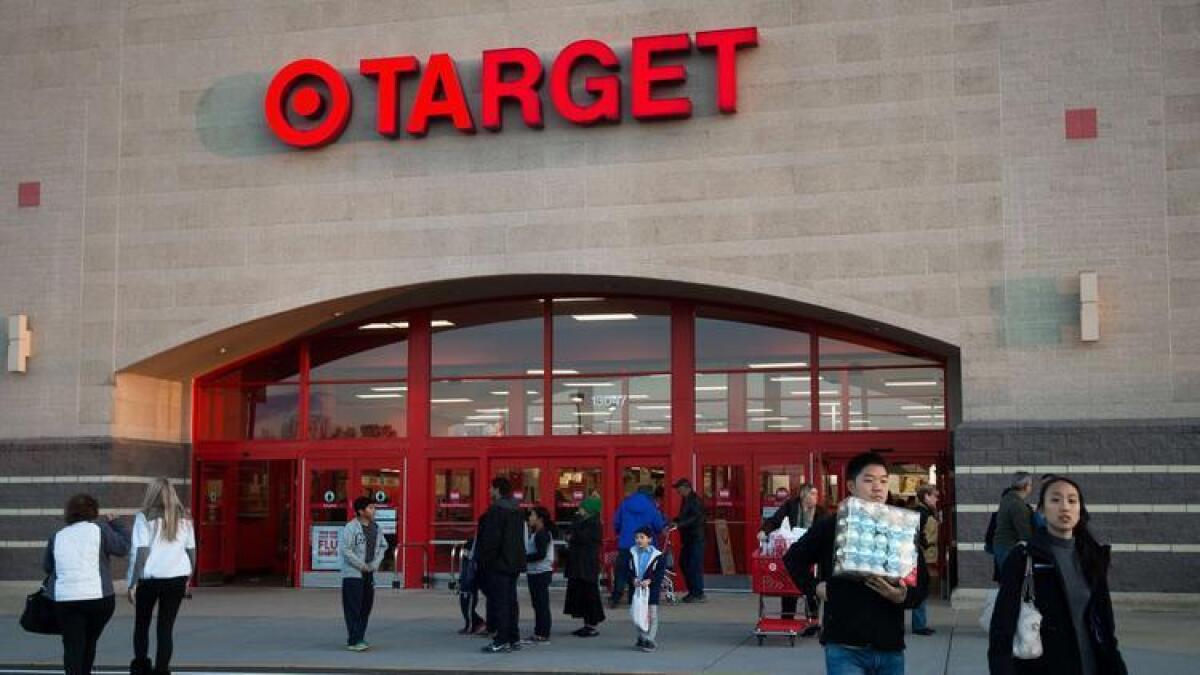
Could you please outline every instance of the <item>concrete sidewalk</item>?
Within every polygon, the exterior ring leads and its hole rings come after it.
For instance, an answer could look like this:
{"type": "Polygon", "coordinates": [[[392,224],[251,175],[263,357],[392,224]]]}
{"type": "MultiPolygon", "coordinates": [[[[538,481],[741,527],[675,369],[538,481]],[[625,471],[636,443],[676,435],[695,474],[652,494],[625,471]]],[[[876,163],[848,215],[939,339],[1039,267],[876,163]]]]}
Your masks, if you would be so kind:
{"type": "MultiPolygon", "coordinates": [[[[345,639],[338,591],[323,589],[199,588],[184,605],[175,632],[175,669],[222,668],[272,669],[325,669],[550,672],[602,672],[824,673],[822,652],[815,638],[801,639],[793,649],[783,640],[772,640],[760,648],[750,633],[757,611],[757,596],[745,594],[711,595],[707,604],[663,607],[659,652],[650,655],[633,650],[634,634],[626,609],[611,611],[597,638],[581,639],[568,634],[580,624],[561,615],[562,592],[552,592],[555,620],[552,645],[532,647],[513,654],[487,655],[479,651],[485,640],[455,635],[460,625],[456,596],[446,591],[379,591],[368,636],[373,648],[366,653],[350,653],[341,649],[345,639]]],[[[1191,612],[1118,611],[1118,632],[1132,673],[1194,673],[1199,650],[1200,617],[1191,612]]],[[[977,611],[954,611],[947,605],[931,606],[931,623],[938,631],[933,637],[908,636],[907,671],[910,675],[986,674],[986,638],[976,623],[977,611]]],[[[25,634],[15,622],[23,603],[23,589],[3,588],[0,597],[0,666],[60,666],[61,646],[58,638],[25,634]]],[[[118,610],[101,639],[98,666],[127,670],[131,655],[132,608],[119,597],[118,610]]],[[[522,635],[531,629],[532,611],[522,593],[522,635]]]]}

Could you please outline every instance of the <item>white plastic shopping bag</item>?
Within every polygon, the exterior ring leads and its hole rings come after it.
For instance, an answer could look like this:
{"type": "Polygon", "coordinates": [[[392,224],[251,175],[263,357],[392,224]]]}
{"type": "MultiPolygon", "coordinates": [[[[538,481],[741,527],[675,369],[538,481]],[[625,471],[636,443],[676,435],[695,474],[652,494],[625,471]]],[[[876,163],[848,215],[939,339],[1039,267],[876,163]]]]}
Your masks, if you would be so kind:
{"type": "Polygon", "coordinates": [[[649,589],[638,584],[635,590],[632,599],[630,610],[632,621],[639,630],[644,632],[649,630],[650,625],[649,610],[649,589]]]}

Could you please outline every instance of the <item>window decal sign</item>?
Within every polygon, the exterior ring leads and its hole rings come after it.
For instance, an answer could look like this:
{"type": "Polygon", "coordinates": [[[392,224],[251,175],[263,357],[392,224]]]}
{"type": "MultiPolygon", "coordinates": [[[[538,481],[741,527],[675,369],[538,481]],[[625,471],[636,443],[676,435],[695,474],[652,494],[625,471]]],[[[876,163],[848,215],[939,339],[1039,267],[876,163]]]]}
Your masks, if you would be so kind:
{"type": "MultiPolygon", "coordinates": [[[[404,117],[403,133],[416,137],[425,136],[432,120],[446,120],[463,134],[474,134],[479,126],[496,133],[502,129],[504,103],[518,104],[522,123],[537,130],[544,126],[543,93],[559,117],[578,126],[621,122],[622,66],[614,50],[602,40],[582,39],[565,46],[546,67],[536,53],[526,48],[493,49],[482,52],[477,123],[456,64],[450,54],[432,53],[424,63],[410,54],[360,59],[359,75],[374,81],[377,92],[375,131],[386,139],[401,135],[400,119],[404,117]],[[587,76],[582,82],[584,95],[575,96],[576,72],[583,64],[600,68],[604,74],[587,76]],[[400,88],[411,85],[415,79],[415,97],[409,111],[400,110],[400,88]]],[[[684,64],[669,61],[688,56],[694,49],[713,54],[716,108],[725,115],[737,112],[737,51],[758,46],[757,27],[740,27],[688,33],[635,37],[631,43],[628,78],[631,117],[640,121],[690,118],[693,102],[686,96],[668,96],[657,90],[687,82],[689,72],[684,64]]],[[[332,65],[320,59],[303,58],[283,66],[273,77],[264,96],[264,114],[268,128],[281,141],[296,148],[316,149],[337,141],[346,129],[353,111],[353,97],[347,79],[332,65]]]]}

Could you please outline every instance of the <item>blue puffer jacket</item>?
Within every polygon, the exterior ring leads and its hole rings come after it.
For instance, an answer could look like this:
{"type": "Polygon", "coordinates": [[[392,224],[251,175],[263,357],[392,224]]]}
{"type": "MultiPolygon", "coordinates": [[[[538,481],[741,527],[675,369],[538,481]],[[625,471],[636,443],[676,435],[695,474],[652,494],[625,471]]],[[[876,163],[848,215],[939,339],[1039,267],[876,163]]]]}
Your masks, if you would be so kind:
{"type": "Polygon", "coordinates": [[[626,550],[634,545],[634,536],[637,530],[644,526],[650,527],[656,539],[665,527],[666,521],[651,496],[641,491],[637,491],[625,498],[614,513],[613,522],[614,529],[618,537],[618,550],[626,550]]]}

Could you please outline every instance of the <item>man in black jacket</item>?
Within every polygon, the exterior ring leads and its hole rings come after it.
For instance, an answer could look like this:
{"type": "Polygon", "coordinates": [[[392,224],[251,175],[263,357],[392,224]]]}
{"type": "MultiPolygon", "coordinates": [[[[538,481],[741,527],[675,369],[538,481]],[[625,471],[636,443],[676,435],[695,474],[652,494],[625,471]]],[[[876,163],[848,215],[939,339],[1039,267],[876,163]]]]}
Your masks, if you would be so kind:
{"type": "Polygon", "coordinates": [[[497,477],[492,482],[490,491],[493,502],[481,520],[476,545],[476,551],[480,572],[485,577],[488,590],[489,619],[494,618],[495,636],[492,643],[482,648],[490,653],[507,652],[519,648],[519,606],[517,600],[517,583],[520,573],[525,570],[525,521],[518,503],[512,496],[511,484],[507,478],[497,477]]]}
{"type": "MultiPolygon", "coordinates": [[[[907,588],[882,577],[832,576],[836,517],[819,519],[789,550],[784,559],[787,570],[798,587],[806,591],[811,589],[826,603],[820,640],[825,647],[827,673],[874,675],[896,675],[904,672],[904,610],[918,606],[927,596],[928,576],[923,557],[918,555],[917,586],[907,588]],[[814,563],[818,566],[819,582],[810,572],[814,563]]],[[[852,496],[879,503],[886,503],[888,491],[888,469],[882,457],[875,453],[863,453],[851,459],[847,465],[845,480],[852,496]]]]}
{"type": "Polygon", "coordinates": [[[705,515],[703,507],[689,480],[681,477],[673,484],[683,500],[678,516],[672,520],[672,527],[679,530],[681,542],[680,565],[689,593],[682,600],[686,603],[705,602],[703,568],[705,525],[705,515]]]}

